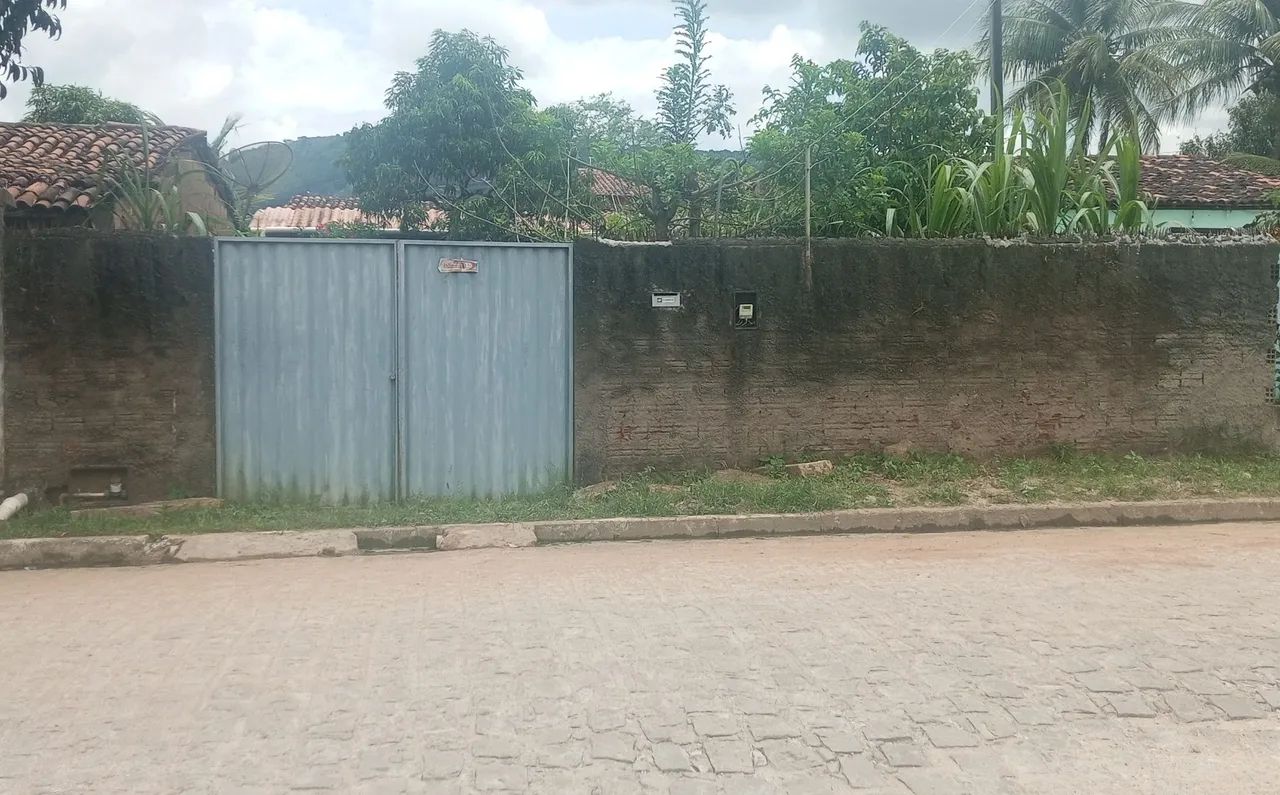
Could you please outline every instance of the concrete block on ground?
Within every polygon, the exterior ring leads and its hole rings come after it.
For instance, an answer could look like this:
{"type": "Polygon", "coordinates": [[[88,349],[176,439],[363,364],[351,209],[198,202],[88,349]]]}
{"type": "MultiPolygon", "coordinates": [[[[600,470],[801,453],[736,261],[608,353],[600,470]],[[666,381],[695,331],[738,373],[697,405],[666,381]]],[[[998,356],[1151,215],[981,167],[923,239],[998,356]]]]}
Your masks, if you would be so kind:
{"type": "Polygon", "coordinates": [[[807,478],[816,477],[830,474],[834,472],[835,468],[833,462],[829,460],[817,460],[819,461],[805,462],[787,465],[783,468],[789,475],[798,477],[807,478]]]}
{"type": "Polygon", "coordinates": [[[266,532],[246,532],[198,535],[187,537],[167,537],[180,545],[173,557],[177,562],[191,562],[322,556],[328,557],[354,555],[359,551],[357,537],[352,530],[320,530],[297,532],[288,531],[266,532]]]}
{"type": "Polygon", "coordinates": [[[518,524],[496,524],[445,526],[440,528],[436,543],[437,548],[445,551],[488,548],[512,548],[533,546],[539,541],[531,524],[520,523],[518,524]]]}
{"type": "Polygon", "coordinates": [[[200,497],[124,505],[76,509],[70,512],[72,517],[116,517],[139,518],[150,517],[174,511],[221,508],[225,504],[221,498],[200,497]]]}

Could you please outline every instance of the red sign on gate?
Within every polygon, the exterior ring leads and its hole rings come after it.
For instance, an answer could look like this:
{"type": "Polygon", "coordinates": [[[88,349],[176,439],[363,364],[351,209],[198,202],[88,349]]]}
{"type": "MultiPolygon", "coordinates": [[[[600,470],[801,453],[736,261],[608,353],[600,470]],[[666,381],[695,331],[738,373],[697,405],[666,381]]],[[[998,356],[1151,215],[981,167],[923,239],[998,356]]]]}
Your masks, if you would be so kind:
{"type": "Polygon", "coordinates": [[[442,258],[439,263],[439,271],[442,273],[478,273],[478,261],[455,258],[442,258]]]}

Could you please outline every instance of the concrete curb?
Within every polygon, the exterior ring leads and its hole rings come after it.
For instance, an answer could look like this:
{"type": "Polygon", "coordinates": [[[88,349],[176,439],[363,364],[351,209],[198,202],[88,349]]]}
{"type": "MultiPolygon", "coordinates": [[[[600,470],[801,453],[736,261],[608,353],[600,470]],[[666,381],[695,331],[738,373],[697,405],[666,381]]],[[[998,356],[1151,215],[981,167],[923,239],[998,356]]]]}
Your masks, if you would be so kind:
{"type": "Polygon", "coordinates": [[[531,530],[539,544],[606,541],[832,534],[930,533],[983,530],[1008,531],[1021,529],[1206,524],[1227,522],[1280,521],[1280,499],[1194,500],[1132,503],[1098,503],[902,509],[866,509],[803,514],[603,519],[535,522],[524,525],[421,526],[331,530],[222,533],[185,536],[115,536],[0,540],[0,569],[149,565],[153,564],[353,555],[362,551],[435,549],[440,538],[451,533],[496,540],[479,546],[512,547],[511,529],[531,530]]]}
{"type": "Polygon", "coordinates": [[[1252,499],[1196,500],[1130,503],[1126,502],[1037,505],[1010,505],[895,509],[863,509],[803,514],[723,516],[696,516],[669,518],[582,520],[533,523],[539,543],[554,543],[623,540],[827,534],[926,533],[985,530],[1004,531],[1020,529],[1195,524],[1247,521],[1280,521],[1280,499],[1252,499]]]}

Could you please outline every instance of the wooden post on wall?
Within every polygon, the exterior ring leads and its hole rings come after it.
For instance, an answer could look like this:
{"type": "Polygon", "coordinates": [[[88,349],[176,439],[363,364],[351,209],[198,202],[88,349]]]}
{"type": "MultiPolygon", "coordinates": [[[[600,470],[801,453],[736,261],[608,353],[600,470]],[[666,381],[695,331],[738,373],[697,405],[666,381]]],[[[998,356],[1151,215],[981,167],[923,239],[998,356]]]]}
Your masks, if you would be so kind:
{"type": "Polygon", "coordinates": [[[804,284],[807,290],[812,288],[813,279],[812,270],[812,186],[811,182],[812,164],[812,143],[806,147],[805,159],[805,247],[803,268],[804,284]]]}

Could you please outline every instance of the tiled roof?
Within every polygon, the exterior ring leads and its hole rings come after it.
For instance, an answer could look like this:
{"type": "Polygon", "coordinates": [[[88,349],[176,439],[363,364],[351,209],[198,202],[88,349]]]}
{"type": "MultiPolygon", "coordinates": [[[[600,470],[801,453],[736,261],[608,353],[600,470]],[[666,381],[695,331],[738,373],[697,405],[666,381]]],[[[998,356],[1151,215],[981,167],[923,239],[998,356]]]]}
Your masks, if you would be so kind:
{"type": "Polygon", "coordinates": [[[1270,177],[1203,157],[1184,155],[1164,155],[1160,156],[1143,156],[1142,164],[1141,190],[1155,197],[1157,208],[1267,208],[1272,206],[1271,195],[1280,192],[1280,178],[1270,177]]]}
{"type": "MultiPolygon", "coordinates": [[[[0,180],[17,207],[61,209],[91,207],[101,194],[101,176],[118,163],[126,159],[138,167],[143,167],[143,127],[114,123],[97,126],[9,123],[0,123],[0,180]]],[[[150,166],[154,168],[162,165],[175,150],[194,139],[203,138],[204,132],[183,127],[161,126],[148,129],[150,166]]]]}
{"type": "Polygon", "coordinates": [[[285,206],[292,208],[324,208],[358,210],[359,206],[358,198],[352,197],[325,196],[310,194],[301,194],[293,197],[285,206]]]}
{"type": "Polygon", "coordinates": [[[579,168],[579,177],[588,182],[587,187],[594,196],[628,199],[644,197],[649,193],[648,188],[615,175],[595,168],[584,168],[579,168]]]}
{"type": "MultiPolygon", "coordinates": [[[[352,197],[317,196],[308,194],[296,196],[284,205],[264,208],[256,211],[251,221],[251,229],[258,231],[273,229],[313,230],[332,223],[361,223],[374,225],[386,231],[399,231],[399,219],[382,219],[359,210],[358,200],[352,197]]],[[[432,224],[439,223],[445,219],[445,213],[435,208],[428,210],[428,222],[432,224]]]]}

